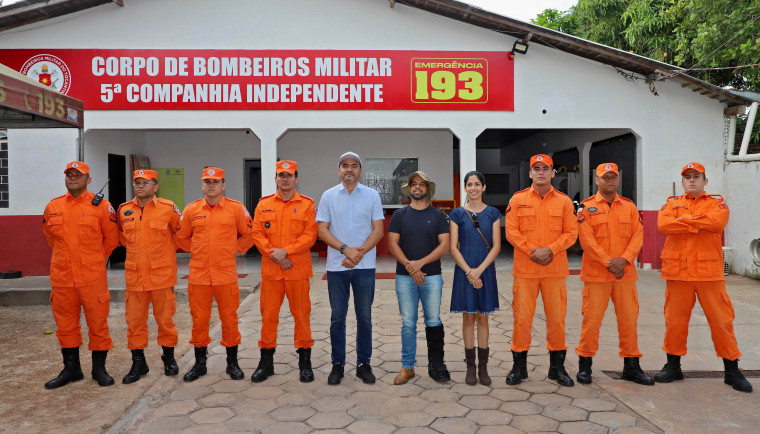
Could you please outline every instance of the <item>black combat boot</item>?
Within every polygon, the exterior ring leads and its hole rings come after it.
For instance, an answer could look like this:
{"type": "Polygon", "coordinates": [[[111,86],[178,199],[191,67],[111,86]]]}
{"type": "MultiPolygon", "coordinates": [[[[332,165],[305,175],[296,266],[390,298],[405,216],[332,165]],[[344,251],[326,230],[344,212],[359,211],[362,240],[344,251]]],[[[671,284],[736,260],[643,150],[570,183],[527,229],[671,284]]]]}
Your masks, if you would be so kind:
{"type": "Polygon", "coordinates": [[[131,350],[132,356],[132,365],[130,371],[124,377],[122,381],[123,384],[130,384],[135,382],[139,380],[144,375],[148,374],[149,370],[145,357],[143,349],[138,349],[134,350],[131,350]]]}
{"type": "Polygon", "coordinates": [[[80,363],[78,346],[73,348],[61,348],[63,359],[64,368],[55,379],[48,381],[45,385],[45,389],[53,389],[64,386],[69,383],[81,380],[84,378],[80,363]]]}
{"type": "Polygon", "coordinates": [[[550,366],[548,376],[549,379],[557,381],[561,386],[570,387],[574,386],[574,381],[570,378],[565,369],[564,364],[566,354],[566,350],[559,350],[557,351],[550,351],[550,366]]]}
{"type": "Polygon", "coordinates": [[[512,351],[513,359],[513,367],[506,379],[506,384],[511,385],[516,385],[520,383],[524,379],[528,379],[527,366],[527,357],[528,353],[527,351],[519,352],[512,351]]]}
{"type": "Polygon", "coordinates": [[[621,378],[628,381],[632,381],[639,384],[646,385],[654,385],[655,383],[654,379],[646,375],[640,367],[639,361],[639,357],[624,357],[624,366],[621,378]]]}
{"type": "Polygon", "coordinates": [[[231,379],[235,380],[239,380],[244,378],[244,374],[240,367],[239,367],[237,355],[238,353],[238,345],[230,347],[226,347],[227,359],[226,357],[227,364],[226,373],[229,374],[231,379]]]}
{"type": "Polygon", "coordinates": [[[302,382],[311,382],[314,380],[314,376],[313,372],[310,358],[311,354],[311,348],[298,348],[297,352],[299,355],[299,380],[302,382]]]}
{"type": "Polygon", "coordinates": [[[191,370],[186,373],[182,379],[186,382],[191,382],[197,380],[198,378],[207,374],[207,369],[206,365],[207,359],[207,347],[194,347],[195,359],[195,363],[191,369],[191,370]]]}
{"type": "Polygon", "coordinates": [[[684,378],[681,368],[680,361],[681,356],[672,355],[667,353],[667,362],[664,366],[662,370],[654,376],[654,381],[662,383],[668,383],[672,382],[676,380],[683,380],[684,378]]]}
{"type": "Polygon", "coordinates": [[[590,384],[592,381],[592,368],[592,357],[587,357],[579,356],[579,371],[576,377],[577,381],[582,384],[590,384]]]}
{"type": "Polygon", "coordinates": [[[264,381],[270,376],[274,374],[273,356],[275,352],[276,348],[260,348],[260,361],[254,373],[252,374],[251,381],[256,383],[264,381]]]}
{"type": "Polygon", "coordinates": [[[114,384],[114,379],[107,373],[105,365],[107,356],[107,350],[100,351],[92,351],[92,378],[97,381],[100,386],[110,386],[114,384]]]}
{"type": "Polygon", "coordinates": [[[428,350],[428,373],[431,378],[438,382],[450,381],[450,374],[444,362],[444,337],[445,333],[443,324],[442,326],[426,327],[426,338],[428,350]]]}
{"type": "Polygon", "coordinates": [[[164,364],[165,374],[167,376],[173,376],[178,374],[179,370],[178,366],[174,357],[174,347],[170,347],[162,346],[163,354],[161,358],[164,364]]]}
{"type": "Polygon", "coordinates": [[[724,383],[732,386],[734,390],[745,392],[752,392],[752,386],[745,378],[738,367],[738,359],[732,361],[727,359],[723,359],[725,372],[724,383]]]}

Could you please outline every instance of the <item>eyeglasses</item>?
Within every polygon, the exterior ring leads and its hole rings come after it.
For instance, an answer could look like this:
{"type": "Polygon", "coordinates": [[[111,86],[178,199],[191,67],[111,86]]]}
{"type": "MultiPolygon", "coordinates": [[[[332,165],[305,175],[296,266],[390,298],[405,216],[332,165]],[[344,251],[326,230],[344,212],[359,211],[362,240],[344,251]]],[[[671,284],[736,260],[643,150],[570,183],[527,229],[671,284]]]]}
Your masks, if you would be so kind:
{"type": "Polygon", "coordinates": [[[155,184],[151,181],[137,181],[132,183],[132,185],[136,187],[143,187],[155,184]]]}
{"type": "Polygon", "coordinates": [[[475,228],[479,228],[480,226],[478,219],[477,214],[473,212],[472,214],[472,218],[473,222],[475,228]]]}
{"type": "Polygon", "coordinates": [[[78,179],[84,176],[85,176],[85,174],[78,172],[77,173],[73,172],[68,172],[65,174],[66,178],[74,178],[78,179]]]}

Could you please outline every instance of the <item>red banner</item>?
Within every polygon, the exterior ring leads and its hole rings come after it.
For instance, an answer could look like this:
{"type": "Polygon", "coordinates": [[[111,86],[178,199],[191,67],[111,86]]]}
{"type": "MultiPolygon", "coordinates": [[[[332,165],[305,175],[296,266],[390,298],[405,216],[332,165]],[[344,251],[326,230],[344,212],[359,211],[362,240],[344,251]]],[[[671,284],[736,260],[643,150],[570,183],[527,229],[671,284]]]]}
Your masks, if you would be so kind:
{"type": "Polygon", "coordinates": [[[473,110],[512,111],[514,107],[514,60],[509,52],[348,51],[322,50],[175,50],[14,49],[0,51],[0,62],[61,92],[82,100],[86,110],[473,110]]]}

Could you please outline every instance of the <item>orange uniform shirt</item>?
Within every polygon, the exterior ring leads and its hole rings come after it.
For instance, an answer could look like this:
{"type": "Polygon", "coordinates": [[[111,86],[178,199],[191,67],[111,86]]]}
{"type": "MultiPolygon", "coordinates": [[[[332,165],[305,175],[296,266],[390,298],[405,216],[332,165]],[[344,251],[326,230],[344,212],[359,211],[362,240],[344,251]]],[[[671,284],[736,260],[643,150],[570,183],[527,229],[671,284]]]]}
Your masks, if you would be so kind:
{"type": "Polygon", "coordinates": [[[253,235],[256,246],[262,252],[262,279],[273,280],[294,280],[305,279],[313,276],[310,248],[314,245],[317,237],[317,226],[314,200],[307,196],[301,195],[296,191],[291,199],[285,202],[278,193],[261,198],[255,211],[253,222],[253,235]],[[284,248],[293,264],[292,268],[285,270],[270,259],[268,251],[274,248],[284,248]]]}
{"type": "Polygon", "coordinates": [[[638,276],[633,262],[643,246],[643,228],[637,208],[631,200],[617,195],[611,205],[598,193],[582,202],[586,206],[578,212],[577,217],[580,241],[584,251],[580,279],[581,281],[590,282],[636,281],[638,276]],[[618,257],[623,257],[629,262],[625,267],[625,274],[621,279],[617,279],[607,269],[609,260],[618,257]]]}
{"type": "Polygon", "coordinates": [[[207,203],[204,197],[193,202],[184,209],[176,239],[179,247],[191,253],[189,283],[197,285],[221,285],[238,282],[235,253],[244,253],[253,246],[252,229],[253,222],[244,205],[237,201],[222,197],[219,203],[212,208],[207,203]]]}
{"type": "Polygon", "coordinates": [[[177,266],[175,234],[178,229],[181,214],[173,202],[162,198],[155,197],[143,207],[139,206],[136,198],[121,205],[117,213],[120,231],[121,244],[127,248],[125,264],[126,289],[130,291],[147,291],[172,287],[176,285],[177,266]]]}
{"type": "Polygon", "coordinates": [[[514,247],[514,263],[512,275],[516,277],[531,278],[556,277],[565,277],[570,275],[566,250],[574,244],[577,238],[578,230],[573,204],[567,196],[553,188],[542,198],[532,187],[513,194],[507,209],[505,229],[507,239],[514,247]],[[548,246],[554,254],[553,261],[544,267],[530,260],[530,250],[548,246]]]}
{"type": "Polygon", "coordinates": [[[76,199],[69,193],[54,199],[47,205],[43,218],[43,232],[52,250],[50,277],[51,286],[72,287],[107,282],[106,261],[113,250],[119,243],[119,235],[115,211],[109,202],[103,199],[97,207],[90,202],[96,194],[85,191],[76,199]]]}
{"type": "Polygon", "coordinates": [[[722,233],[729,219],[729,210],[721,196],[717,195],[711,196],[704,193],[694,199],[688,194],[672,198],[663,206],[658,214],[658,230],[668,235],[661,255],[662,261],[661,279],[669,280],[696,281],[708,281],[725,280],[723,265],[722,242],[722,233]]]}

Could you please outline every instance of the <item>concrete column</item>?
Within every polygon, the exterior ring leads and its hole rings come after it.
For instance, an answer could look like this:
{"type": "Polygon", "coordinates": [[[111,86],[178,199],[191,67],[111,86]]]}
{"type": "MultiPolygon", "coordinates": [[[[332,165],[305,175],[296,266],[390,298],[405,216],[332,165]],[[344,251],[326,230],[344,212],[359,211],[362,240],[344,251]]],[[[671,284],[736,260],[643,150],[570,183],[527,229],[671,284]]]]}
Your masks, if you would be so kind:
{"type": "Polygon", "coordinates": [[[579,153],[580,170],[581,193],[580,199],[583,200],[591,196],[591,190],[589,174],[591,170],[590,163],[590,150],[593,142],[586,142],[581,145],[577,146],[579,153]]]}
{"type": "Polygon", "coordinates": [[[460,140],[459,147],[460,156],[459,161],[460,183],[460,206],[464,204],[466,196],[464,189],[464,175],[470,171],[476,170],[477,157],[476,146],[476,140],[479,134],[469,131],[467,132],[456,132],[456,133],[460,140]]]}
{"type": "Polygon", "coordinates": [[[273,180],[276,175],[277,149],[277,140],[282,134],[282,130],[261,130],[255,131],[261,142],[260,157],[261,155],[262,197],[276,193],[276,186],[273,180]]]}

